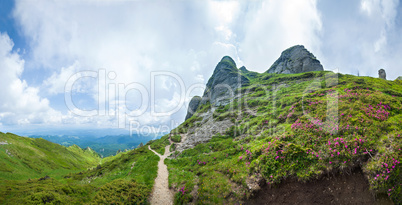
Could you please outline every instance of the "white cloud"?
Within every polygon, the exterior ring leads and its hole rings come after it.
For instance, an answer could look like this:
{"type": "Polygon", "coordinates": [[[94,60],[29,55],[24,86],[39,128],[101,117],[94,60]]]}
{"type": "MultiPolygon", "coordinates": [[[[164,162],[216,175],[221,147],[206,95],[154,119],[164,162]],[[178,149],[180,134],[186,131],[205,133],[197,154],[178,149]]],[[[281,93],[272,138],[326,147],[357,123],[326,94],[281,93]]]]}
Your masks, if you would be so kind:
{"type": "Polygon", "coordinates": [[[320,40],[319,36],[322,26],[319,13],[316,7],[316,0],[289,1],[291,0],[277,1],[271,0],[269,1],[263,1],[259,4],[251,6],[245,7],[244,16],[245,20],[243,29],[245,33],[244,38],[241,42],[241,56],[245,64],[254,70],[261,72],[265,72],[280,55],[282,51],[294,45],[302,44],[309,50],[316,54],[320,54],[320,40]]]}
{"type": "MultiPolygon", "coordinates": [[[[14,16],[18,22],[31,47],[30,62],[50,70],[51,75],[43,82],[43,89],[46,89],[48,94],[58,94],[63,92],[65,84],[70,75],[83,70],[97,71],[102,68],[116,73],[116,79],[108,79],[98,86],[102,88],[106,86],[106,90],[85,87],[91,97],[100,104],[105,99],[104,103],[114,105],[113,98],[110,102],[106,97],[110,91],[106,85],[138,83],[150,91],[150,79],[152,71],[170,71],[180,75],[181,79],[187,87],[202,80],[208,79],[219,60],[225,55],[236,56],[236,49],[232,46],[227,48],[227,44],[215,44],[216,36],[223,40],[234,37],[227,25],[235,19],[238,2],[187,2],[167,3],[163,1],[148,2],[142,1],[125,2],[105,1],[95,3],[91,1],[75,2],[51,1],[17,1],[14,16]],[[221,25],[223,30],[214,30],[221,25]],[[226,12],[220,12],[220,8],[225,8],[226,12]]],[[[158,109],[165,110],[178,100],[174,97],[177,87],[174,83],[165,80],[156,82],[157,103],[158,109]]],[[[133,108],[140,107],[140,98],[133,94],[124,103],[133,108]]],[[[182,121],[186,112],[184,107],[173,117],[178,121],[182,121]]],[[[202,95],[202,91],[196,90],[192,94],[202,95]]],[[[82,86],[79,84],[74,88],[83,90],[82,86]]]]}
{"type": "Polygon", "coordinates": [[[50,108],[48,99],[38,96],[39,88],[31,87],[25,81],[20,78],[24,68],[24,60],[22,60],[18,53],[12,51],[13,43],[7,34],[0,33],[0,86],[2,89],[2,93],[0,96],[0,119],[3,124],[30,124],[53,123],[60,121],[60,113],[50,108]]]}
{"type": "Polygon", "coordinates": [[[394,26],[394,21],[397,14],[397,9],[396,9],[400,1],[396,0],[361,0],[360,4],[360,8],[363,13],[372,18],[376,18],[381,17],[381,19],[385,21],[384,22],[386,27],[390,28],[394,26]]]}
{"type": "Polygon", "coordinates": [[[330,12],[322,12],[323,30],[321,37],[322,44],[321,45],[322,57],[318,56],[326,69],[332,69],[339,68],[340,73],[345,73],[357,75],[358,71],[360,75],[377,77],[379,68],[384,68],[387,74],[387,78],[392,80],[401,75],[399,59],[402,54],[402,50],[401,27],[396,25],[399,1],[395,0],[362,0],[358,2],[339,2],[321,1],[319,7],[330,12]]]}
{"type": "MultiPolygon", "coordinates": [[[[77,63],[77,61],[73,63],[73,65],[66,67],[62,67],[59,73],[54,72],[49,78],[45,80],[43,84],[48,93],[53,94],[65,93],[66,80],[70,78],[75,74],[80,71],[80,66],[78,61],[77,63]]],[[[81,89],[75,88],[79,90],[81,89]]]]}
{"type": "Polygon", "coordinates": [[[380,51],[382,48],[386,46],[387,42],[387,38],[385,32],[386,31],[382,31],[380,36],[378,40],[374,43],[374,52],[376,52],[376,53],[380,51]]]}
{"type": "MultiPolygon", "coordinates": [[[[83,70],[98,72],[100,68],[106,70],[106,80],[98,83],[83,81],[74,84],[73,91],[87,95],[95,102],[93,106],[106,103],[106,108],[112,108],[123,103],[132,108],[140,108],[142,97],[149,98],[151,93],[141,96],[138,92],[130,91],[123,102],[113,97],[114,91],[113,85],[117,88],[119,84],[139,83],[150,93],[151,72],[160,71],[169,71],[180,76],[179,80],[189,89],[200,83],[205,84],[220,59],[225,55],[231,56],[239,67],[245,65],[248,69],[261,72],[265,72],[285,48],[301,43],[316,56],[328,71],[339,67],[343,73],[354,73],[355,69],[360,69],[360,74],[375,76],[380,67],[386,68],[388,76],[396,76],[402,45],[400,38],[400,28],[396,28],[395,20],[398,13],[398,0],[364,0],[357,2],[339,4],[335,2],[310,0],[293,1],[289,0],[243,1],[184,1],[176,2],[154,1],[43,1],[17,0],[14,12],[14,17],[29,45],[26,64],[42,68],[47,75],[39,92],[49,95],[49,99],[55,98],[64,91],[64,87],[69,77],[83,70]],[[117,76],[112,79],[107,77],[109,72],[114,72],[117,76]],[[320,10],[320,5],[332,5],[320,10]]],[[[155,87],[156,105],[158,111],[168,110],[180,102],[178,81],[169,77],[156,79],[155,87]]],[[[15,53],[12,79],[18,79],[15,84],[9,83],[11,89],[11,85],[35,102],[29,109],[38,110],[49,110],[49,100],[38,97],[38,88],[29,87],[26,82],[19,79],[24,68],[24,61],[15,53]]],[[[63,116],[53,115],[61,119],[61,124],[90,124],[107,127],[116,126],[117,122],[116,112],[112,109],[109,116],[95,116],[86,118],[74,115],[80,111],[72,110],[63,116]]],[[[149,106],[145,114],[137,119],[145,124],[168,123],[167,117],[150,116],[149,106]]],[[[178,112],[172,115],[170,119],[180,122],[184,119],[187,107],[183,106],[178,112]]],[[[203,90],[199,88],[185,94],[185,105],[193,95],[202,95],[203,90]]],[[[5,107],[1,119],[14,114],[17,109],[10,109],[7,113],[5,107]]],[[[23,105],[1,103],[0,107],[14,106],[25,107],[23,105]]],[[[19,123],[29,123],[24,117],[19,123]]],[[[29,119],[39,119],[33,114],[29,119]]]]}

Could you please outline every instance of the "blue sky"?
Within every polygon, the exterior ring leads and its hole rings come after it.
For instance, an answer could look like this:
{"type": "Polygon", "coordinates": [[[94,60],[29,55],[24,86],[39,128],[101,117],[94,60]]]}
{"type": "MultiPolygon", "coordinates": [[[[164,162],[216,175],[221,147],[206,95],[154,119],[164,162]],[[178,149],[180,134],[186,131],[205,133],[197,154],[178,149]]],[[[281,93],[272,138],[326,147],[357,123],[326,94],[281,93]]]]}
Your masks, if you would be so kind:
{"type": "Polygon", "coordinates": [[[202,95],[203,87],[221,58],[229,54],[239,66],[245,65],[249,70],[265,72],[285,48],[301,43],[320,60],[326,70],[338,70],[343,73],[376,77],[378,69],[385,68],[388,79],[393,80],[402,74],[400,57],[402,53],[402,4],[396,0],[383,0],[325,1],[321,0],[245,1],[108,1],[61,1],[9,0],[0,2],[0,85],[2,89],[0,99],[0,132],[12,131],[18,133],[44,133],[48,130],[97,129],[120,129],[126,132],[130,123],[137,129],[170,129],[183,121],[189,101],[193,95],[202,95]]]}

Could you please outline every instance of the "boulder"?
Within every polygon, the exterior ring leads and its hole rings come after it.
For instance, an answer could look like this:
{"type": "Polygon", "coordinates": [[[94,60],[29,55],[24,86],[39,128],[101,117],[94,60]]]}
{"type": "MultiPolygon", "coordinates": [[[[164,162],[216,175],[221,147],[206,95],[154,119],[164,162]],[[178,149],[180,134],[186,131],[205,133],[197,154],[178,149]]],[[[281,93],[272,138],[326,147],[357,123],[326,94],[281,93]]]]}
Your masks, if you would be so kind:
{"type": "Polygon", "coordinates": [[[191,118],[198,108],[200,103],[202,99],[200,96],[194,96],[191,100],[188,107],[187,114],[185,118],[186,121],[188,119],[191,118]]]}
{"type": "Polygon", "coordinates": [[[318,59],[302,45],[297,45],[287,49],[281,53],[281,55],[268,70],[267,73],[286,74],[290,74],[307,72],[314,71],[323,71],[323,67],[318,59]]]}
{"type": "Polygon", "coordinates": [[[229,56],[225,56],[218,64],[215,69],[206,86],[201,103],[204,104],[210,102],[214,106],[224,106],[229,103],[234,96],[236,90],[241,87],[249,84],[249,79],[237,69],[236,65],[233,59],[229,56]]]}
{"type": "Polygon", "coordinates": [[[384,69],[380,69],[378,72],[379,78],[386,80],[386,73],[384,69]]]}

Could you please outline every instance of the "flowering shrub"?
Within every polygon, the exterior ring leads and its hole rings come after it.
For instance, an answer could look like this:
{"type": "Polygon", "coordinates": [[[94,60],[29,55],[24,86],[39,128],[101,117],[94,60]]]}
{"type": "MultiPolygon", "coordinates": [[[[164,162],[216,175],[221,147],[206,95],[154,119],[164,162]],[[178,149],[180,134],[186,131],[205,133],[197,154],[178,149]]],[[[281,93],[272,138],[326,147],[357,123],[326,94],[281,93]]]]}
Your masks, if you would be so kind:
{"type": "MultiPolygon", "coordinates": [[[[357,78],[339,74],[339,83],[332,87],[322,82],[317,83],[321,88],[306,91],[306,87],[313,83],[304,81],[296,83],[290,79],[298,78],[305,74],[287,75],[262,74],[259,78],[253,79],[261,85],[273,90],[270,94],[262,95],[244,96],[236,100],[237,105],[249,105],[250,110],[242,110],[238,123],[227,130],[226,137],[213,138],[207,143],[201,143],[194,148],[185,151],[176,159],[172,159],[169,166],[181,177],[175,177],[174,183],[181,187],[185,184],[189,191],[184,191],[186,196],[196,185],[186,183],[198,180],[197,204],[229,204],[242,201],[249,196],[247,181],[251,177],[261,176],[269,183],[279,183],[284,179],[289,177],[304,181],[320,176],[325,172],[343,172],[359,165],[369,178],[370,188],[377,193],[387,193],[396,204],[401,204],[401,150],[402,138],[394,134],[401,131],[402,117],[402,84],[377,80],[372,78],[357,78]],[[286,86],[276,86],[275,85],[282,84],[286,86]]],[[[309,73],[310,77],[323,75],[323,73],[309,73]]]]}
{"type": "MultiPolygon", "coordinates": [[[[393,200],[395,202],[402,202],[402,182],[401,178],[402,174],[401,170],[402,166],[401,163],[401,159],[402,153],[400,144],[390,144],[388,149],[383,153],[379,153],[369,160],[367,164],[364,168],[364,172],[368,175],[371,189],[374,190],[387,193],[393,200]]],[[[391,137],[395,137],[394,140],[400,140],[401,136],[400,134],[391,137]]]]}
{"type": "Polygon", "coordinates": [[[178,191],[182,193],[182,195],[184,195],[186,191],[185,186],[184,186],[178,191]]]}
{"type": "Polygon", "coordinates": [[[174,204],[188,204],[192,198],[191,194],[187,192],[186,186],[184,184],[184,187],[183,185],[175,195],[174,202],[174,204]]]}

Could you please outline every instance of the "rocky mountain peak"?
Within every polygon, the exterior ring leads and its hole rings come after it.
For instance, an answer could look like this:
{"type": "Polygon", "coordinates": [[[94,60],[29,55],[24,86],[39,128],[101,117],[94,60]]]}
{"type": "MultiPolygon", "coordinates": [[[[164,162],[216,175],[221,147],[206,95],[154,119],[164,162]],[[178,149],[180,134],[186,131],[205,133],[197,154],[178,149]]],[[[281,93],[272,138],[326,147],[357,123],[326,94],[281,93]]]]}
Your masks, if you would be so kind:
{"type": "Polygon", "coordinates": [[[234,93],[236,90],[238,88],[249,84],[249,80],[246,76],[242,75],[239,69],[237,69],[236,64],[232,58],[228,56],[224,56],[220,62],[216,66],[213,74],[208,81],[201,103],[204,104],[208,102],[216,106],[227,105],[232,97],[233,98],[234,93]]]}
{"type": "Polygon", "coordinates": [[[239,70],[243,72],[243,73],[247,73],[251,71],[247,70],[245,66],[242,66],[239,70]]]}
{"type": "Polygon", "coordinates": [[[306,72],[313,71],[323,71],[323,67],[318,59],[302,45],[297,45],[287,49],[281,53],[281,55],[267,71],[269,73],[286,74],[290,74],[306,72]]]}
{"type": "MultiPolygon", "coordinates": [[[[235,72],[237,72],[237,69],[235,61],[229,56],[224,56],[215,68],[213,75],[217,74],[218,73],[230,71],[235,72]]],[[[208,87],[208,84],[207,85],[208,87]]]]}

